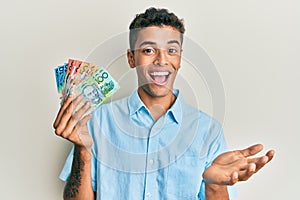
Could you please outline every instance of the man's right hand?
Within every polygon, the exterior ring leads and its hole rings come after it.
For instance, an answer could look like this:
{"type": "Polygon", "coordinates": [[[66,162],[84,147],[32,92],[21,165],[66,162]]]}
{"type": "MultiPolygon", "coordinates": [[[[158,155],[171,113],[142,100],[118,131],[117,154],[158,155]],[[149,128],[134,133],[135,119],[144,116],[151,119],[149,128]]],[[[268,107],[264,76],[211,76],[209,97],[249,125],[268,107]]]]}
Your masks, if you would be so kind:
{"type": "Polygon", "coordinates": [[[83,116],[90,107],[90,102],[83,103],[83,99],[82,94],[74,98],[72,94],[68,96],[68,97],[61,107],[54,122],[53,126],[55,130],[56,135],[57,135],[70,141],[76,145],[80,147],[86,147],[89,151],[93,145],[93,141],[88,131],[87,124],[88,120],[93,116],[90,114],[83,116]]]}

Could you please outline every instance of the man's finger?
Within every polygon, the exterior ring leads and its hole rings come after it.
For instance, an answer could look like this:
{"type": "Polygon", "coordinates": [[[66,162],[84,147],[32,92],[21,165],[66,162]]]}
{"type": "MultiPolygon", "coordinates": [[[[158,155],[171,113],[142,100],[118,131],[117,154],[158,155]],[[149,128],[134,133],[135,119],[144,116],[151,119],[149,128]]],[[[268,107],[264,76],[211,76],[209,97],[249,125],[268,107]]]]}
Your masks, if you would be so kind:
{"type": "Polygon", "coordinates": [[[53,125],[53,126],[55,129],[59,126],[60,122],[61,121],[63,116],[65,113],[66,109],[70,109],[70,107],[76,107],[81,100],[82,99],[82,95],[80,95],[75,98],[74,99],[72,94],[70,94],[64,103],[61,107],[59,111],[56,119],[53,125]]]}
{"type": "Polygon", "coordinates": [[[87,126],[86,125],[87,121],[93,116],[91,114],[87,114],[89,115],[84,116],[73,129],[69,135],[67,137],[68,140],[74,143],[76,143],[80,145],[85,145],[84,141],[85,142],[86,142],[88,137],[90,137],[90,136],[86,127],[84,129],[83,125],[87,126]],[[82,137],[85,136],[86,134],[86,137],[82,137]]]}
{"type": "Polygon", "coordinates": [[[79,95],[73,100],[72,105],[74,109],[73,108],[73,113],[72,114],[74,114],[74,112],[78,111],[77,110],[78,105],[83,102],[82,99],[83,101],[83,96],[81,95],[79,95]]]}
{"type": "Polygon", "coordinates": [[[71,93],[66,100],[60,108],[56,118],[53,124],[53,127],[56,129],[58,126],[60,121],[65,109],[67,108],[73,99],[73,97],[71,93]]]}
{"type": "Polygon", "coordinates": [[[251,146],[245,149],[240,151],[241,154],[246,157],[252,156],[260,152],[261,150],[262,152],[263,146],[262,144],[257,144],[252,146],[251,146]]]}
{"type": "MultiPolygon", "coordinates": [[[[57,132],[61,132],[64,131],[67,126],[68,123],[75,110],[77,105],[82,101],[82,95],[78,95],[74,100],[69,103],[67,107],[62,114],[61,120],[59,121],[58,126],[56,130],[57,132]]],[[[68,127],[69,132],[74,128],[72,127],[70,128],[68,127]]]]}
{"type": "Polygon", "coordinates": [[[262,156],[260,160],[257,161],[256,166],[257,167],[256,171],[260,170],[265,165],[273,159],[275,152],[274,150],[271,150],[267,152],[265,156],[262,156]]]}
{"type": "Polygon", "coordinates": [[[268,162],[270,162],[273,158],[275,154],[275,151],[273,150],[271,150],[267,152],[266,155],[269,159],[268,162]]]}
{"type": "Polygon", "coordinates": [[[238,182],[238,172],[234,171],[231,176],[231,180],[229,184],[227,185],[233,185],[238,182]]]}
{"type": "MultiPolygon", "coordinates": [[[[81,119],[85,112],[89,109],[90,105],[90,102],[86,102],[86,103],[81,106],[83,107],[80,107],[76,113],[75,113],[70,117],[68,122],[67,123],[65,131],[66,133],[64,134],[67,134],[62,136],[67,137],[68,137],[68,136],[72,131],[77,124],[81,119]]],[[[75,103],[78,104],[78,102],[75,103]]]]}
{"type": "Polygon", "coordinates": [[[250,163],[247,167],[247,169],[242,171],[239,171],[238,174],[238,181],[247,181],[256,171],[256,165],[254,163],[250,163]]]}
{"type": "Polygon", "coordinates": [[[89,120],[92,118],[92,114],[89,114],[87,115],[80,121],[84,124],[86,124],[88,121],[89,120]]]}
{"type": "Polygon", "coordinates": [[[80,120],[79,125],[80,126],[85,126],[89,119],[90,120],[92,118],[92,114],[89,114],[85,116],[80,120]]]}
{"type": "Polygon", "coordinates": [[[83,115],[90,109],[91,105],[91,103],[89,102],[85,102],[76,112],[76,114],[75,112],[73,116],[77,121],[78,119],[78,121],[82,119],[83,115]]]}

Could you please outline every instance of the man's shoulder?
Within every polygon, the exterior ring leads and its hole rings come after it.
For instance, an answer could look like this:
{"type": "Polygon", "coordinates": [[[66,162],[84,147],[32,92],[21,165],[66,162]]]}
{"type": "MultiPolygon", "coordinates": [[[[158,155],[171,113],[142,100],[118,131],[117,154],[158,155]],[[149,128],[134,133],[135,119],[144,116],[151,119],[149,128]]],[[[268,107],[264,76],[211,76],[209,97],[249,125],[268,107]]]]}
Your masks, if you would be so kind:
{"type": "Polygon", "coordinates": [[[188,104],[183,104],[182,108],[183,112],[183,117],[194,118],[195,118],[201,122],[202,123],[208,123],[212,125],[219,126],[221,126],[221,123],[213,116],[200,109],[188,104]]]}
{"type": "Polygon", "coordinates": [[[187,103],[183,102],[181,105],[181,109],[183,110],[183,114],[186,115],[197,115],[202,118],[205,119],[210,119],[213,117],[211,116],[199,108],[197,108],[187,103]]]}

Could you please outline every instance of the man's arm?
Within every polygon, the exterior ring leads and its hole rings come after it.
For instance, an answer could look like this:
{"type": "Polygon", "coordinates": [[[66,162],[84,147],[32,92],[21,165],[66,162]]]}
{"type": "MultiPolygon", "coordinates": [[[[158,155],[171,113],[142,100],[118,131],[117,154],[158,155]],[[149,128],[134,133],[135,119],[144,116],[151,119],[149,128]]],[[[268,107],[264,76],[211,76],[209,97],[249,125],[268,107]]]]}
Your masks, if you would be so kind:
{"type": "Polygon", "coordinates": [[[72,142],[75,146],[74,150],[74,154],[71,172],[70,176],[66,184],[64,192],[64,199],[73,200],[94,200],[95,196],[92,188],[91,167],[91,158],[92,160],[91,150],[93,143],[92,137],[89,134],[87,126],[87,122],[91,117],[91,115],[85,115],[86,111],[90,108],[90,103],[84,103],[81,95],[75,98],[70,95],[61,107],[54,122],[53,126],[57,135],[72,142]]]}
{"type": "Polygon", "coordinates": [[[75,145],[74,151],[74,155],[73,160],[71,173],[69,178],[65,186],[64,191],[64,199],[67,200],[73,200],[77,199],[88,200],[94,200],[95,196],[92,188],[91,167],[91,161],[92,157],[91,154],[86,148],[75,145]]]}

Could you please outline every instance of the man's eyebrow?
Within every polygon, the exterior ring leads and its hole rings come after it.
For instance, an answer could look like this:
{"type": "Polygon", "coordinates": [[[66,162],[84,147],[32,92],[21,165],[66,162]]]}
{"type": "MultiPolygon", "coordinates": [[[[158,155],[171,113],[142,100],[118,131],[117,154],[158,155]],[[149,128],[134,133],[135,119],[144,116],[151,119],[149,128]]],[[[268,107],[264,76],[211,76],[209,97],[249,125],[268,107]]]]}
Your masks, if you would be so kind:
{"type": "Polygon", "coordinates": [[[167,44],[174,44],[175,43],[179,45],[180,47],[180,44],[178,40],[171,40],[167,42],[169,43],[167,44]]]}
{"type": "Polygon", "coordinates": [[[150,41],[145,41],[143,42],[138,46],[141,47],[145,45],[154,45],[157,43],[150,41]]]}
{"type": "MultiPolygon", "coordinates": [[[[145,45],[155,45],[158,43],[151,41],[146,41],[142,42],[139,46],[139,48],[140,48],[145,45]]],[[[168,44],[178,44],[180,47],[180,42],[177,40],[171,40],[166,43],[168,44]]]]}

